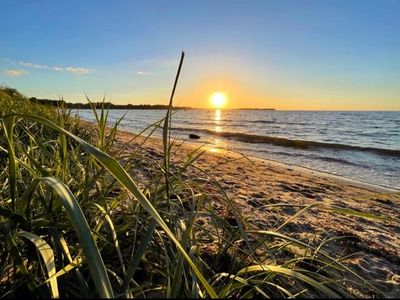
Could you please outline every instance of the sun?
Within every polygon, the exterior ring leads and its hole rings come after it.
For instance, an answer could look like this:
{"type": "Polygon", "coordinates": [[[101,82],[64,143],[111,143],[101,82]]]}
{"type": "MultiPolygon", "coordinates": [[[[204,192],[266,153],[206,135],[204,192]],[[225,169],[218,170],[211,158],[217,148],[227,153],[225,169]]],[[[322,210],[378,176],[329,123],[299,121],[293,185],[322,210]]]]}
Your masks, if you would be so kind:
{"type": "Polygon", "coordinates": [[[210,101],[212,106],[217,109],[222,108],[226,105],[227,98],[225,94],[221,92],[214,92],[210,97],[210,101]]]}

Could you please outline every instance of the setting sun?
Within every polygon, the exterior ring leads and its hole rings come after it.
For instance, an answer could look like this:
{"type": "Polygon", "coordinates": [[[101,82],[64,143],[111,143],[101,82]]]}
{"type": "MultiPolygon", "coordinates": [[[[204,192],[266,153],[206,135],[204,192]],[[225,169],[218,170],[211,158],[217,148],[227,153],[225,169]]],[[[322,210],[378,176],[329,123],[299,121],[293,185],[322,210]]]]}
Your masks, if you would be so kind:
{"type": "Polygon", "coordinates": [[[221,92],[216,92],[210,96],[210,100],[211,104],[214,108],[223,108],[225,105],[227,100],[226,95],[221,92]]]}

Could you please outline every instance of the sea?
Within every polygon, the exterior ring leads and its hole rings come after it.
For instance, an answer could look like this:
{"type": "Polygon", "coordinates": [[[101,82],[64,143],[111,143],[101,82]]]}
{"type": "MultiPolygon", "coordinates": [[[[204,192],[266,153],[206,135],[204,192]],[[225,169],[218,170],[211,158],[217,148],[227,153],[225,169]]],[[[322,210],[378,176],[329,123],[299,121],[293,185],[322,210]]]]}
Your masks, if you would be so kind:
{"type": "MultiPolygon", "coordinates": [[[[203,145],[212,151],[223,149],[261,158],[282,162],[340,176],[367,183],[400,190],[400,112],[332,111],[291,111],[269,110],[227,110],[184,109],[173,111],[171,136],[192,144],[203,145]],[[190,134],[198,135],[198,139],[189,138],[190,134]]],[[[167,111],[158,109],[142,109],[127,110],[111,109],[108,118],[110,126],[123,117],[119,128],[136,134],[144,130],[143,135],[147,135],[154,126],[150,126],[163,118],[167,111]]],[[[95,121],[92,110],[81,109],[73,112],[84,120],[95,121]]],[[[162,129],[158,127],[152,136],[161,137],[162,129]]]]}

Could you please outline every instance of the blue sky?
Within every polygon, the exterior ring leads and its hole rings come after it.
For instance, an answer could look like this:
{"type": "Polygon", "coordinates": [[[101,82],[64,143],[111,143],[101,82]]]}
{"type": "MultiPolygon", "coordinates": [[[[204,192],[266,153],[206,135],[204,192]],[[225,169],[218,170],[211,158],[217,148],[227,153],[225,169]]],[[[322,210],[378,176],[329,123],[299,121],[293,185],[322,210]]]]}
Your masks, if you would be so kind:
{"type": "Polygon", "coordinates": [[[400,1],[204,1],[15,1],[1,0],[0,83],[16,88],[28,96],[57,99],[61,94],[67,101],[84,102],[84,93],[94,100],[100,100],[104,95],[114,103],[167,103],[181,51],[185,50],[186,56],[176,100],[177,104],[204,107],[208,105],[207,96],[218,89],[229,95],[229,107],[273,107],[285,109],[400,109],[400,1]]]}

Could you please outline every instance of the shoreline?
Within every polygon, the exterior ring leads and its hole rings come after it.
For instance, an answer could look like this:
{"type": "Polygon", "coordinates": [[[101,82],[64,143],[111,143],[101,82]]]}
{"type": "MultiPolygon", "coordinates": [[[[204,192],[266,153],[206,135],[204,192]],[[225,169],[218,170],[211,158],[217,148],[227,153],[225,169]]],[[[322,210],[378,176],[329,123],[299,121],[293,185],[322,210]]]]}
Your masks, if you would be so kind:
{"type": "MultiPolygon", "coordinates": [[[[400,192],[400,189],[374,184],[340,175],[335,174],[314,169],[304,166],[283,162],[269,158],[260,157],[250,154],[236,152],[231,150],[218,148],[218,151],[208,151],[213,152],[214,155],[218,155],[224,152],[227,155],[238,156],[245,156],[255,160],[268,162],[267,163],[280,165],[282,167],[288,167],[296,169],[301,172],[309,172],[313,174],[345,182],[359,188],[363,188],[372,191],[386,193],[395,193],[400,192]]],[[[176,139],[184,143],[185,147],[189,147],[196,148],[198,144],[182,139],[176,139]]],[[[124,129],[118,129],[118,131],[124,132],[128,134],[137,135],[138,133],[124,129]]],[[[209,147],[211,149],[217,149],[211,146],[207,146],[207,143],[200,144],[199,142],[199,146],[209,147]]],[[[155,139],[161,142],[161,137],[157,137],[151,136],[150,139],[155,139]]],[[[85,121],[90,123],[90,121],[85,121]]]]}
{"type": "Polygon", "coordinates": [[[260,160],[264,160],[269,162],[283,165],[298,169],[303,172],[309,172],[318,175],[323,176],[345,182],[355,187],[362,188],[373,191],[385,193],[395,193],[400,192],[400,189],[393,188],[379,185],[377,185],[351,178],[340,175],[333,174],[328,172],[325,172],[303,166],[288,163],[280,162],[275,160],[262,158],[254,156],[250,156],[254,159],[260,160]]]}
{"type": "MultiPolygon", "coordinates": [[[[309,173],[334,179],[348,183],[355,187],[362,188],[372,191],[380,192],[385,193],[395,193],[400,192],[400,189],[378,185],[373,184],[359,180],[339,175],[314,169],[308,167],[279,161],[268,158],[259,157],[257,156],[243,153],[245,156],[255,160],[262,161],[272,164],[276,164],[285,167],[290,167],[297,170],[301,172],[309,172],[309,173]]],[[[219,149],[220,152],[225,152],[229,155],[233,155],[242,156],[241,154],[231,150],[219,149]]],[[[195,146],[189,142],[189,143],[185,145],[191,146],[195,146]]]]}
{"type": "MultiPolygon", "coordinates": [[[[252,156],[244,156],[239,153],[220,149],[212,151],[213,147],[202,146],[204,153],[194,161],[193,165],[185,171],[184,178],[194,182],[200,181],[206,194],[212,195],[211,206],[224,218],[233,219],[232,212],[218,196],[222,192],[211,183],[216,180],[229,198],[234,203],[247,227],[259,230],[279,230],[297,239],[316,245],[323,245],[323,250],[337,258],[343,258],[342,262],[366,279],[381,285],[384,292],[391,298],[400,293],[400,192],[323,172],[252,156]]],[[[135,170],[131,170],[131,175],[140,187],[145,187],[151,175],[148,171],[162,165],[163,155],[162,140],[154,136],[148,137],[117,129],[115,150],[125,148],[121,155],[128,158],[131,153],[139,154],[141,163],[135,170]],[[134,138],[134,142],[126,144],[134,138]]],[[[174,148],[171,160],[176,166],[183,165],[186,158],[198,147],[188,141],[179,141],[174,148]]],[[[199,221],[207,228],[207,216],[199,212],[199,221]]],[[[93,129],[97,126],[88,121],[82,121],[93,129]]],[[[212,243],[199,246],[212,249],[212,243]]],[[[360,291],[360,298],[368,296],[360,291]]]]}
{"type": "MultiPolygon", "coordinates": [[[[197,124],[198,120],[192,123],[187,116],[194,116],[190,114],[177,117],[176,123],[172,127],[174,135],[188,144],[198,145],[209,142],[211,147],[222,147],[221,150],[240,153],[241,152],[250,157],[274,161],[292,166],[326,174],[366,188],[384,192],[395,192],[400,191],[400,186],[395,178],[400,178],[395,166],[400,153],[398,149],[390,143],[383,145],[373,142],[369,143],[362,139],[358,142],[350,142],[347,138],[330,140],[321,138],[317,133],[315,138],[309,135],[294,135],[290,134],[286,135],[271,133],[263,131],[264,125],[257,124],[261,129],[256,131],[239,129],[235,127],[229,127],[231,123],[226,123],[226,128],[214,130],[208,119],[209,115],[202,115],[200,119],[206,121],[206,125],[184,125],[187,124],[197,124]],[[202,138],[198,140],[191,140],[187,138],[189,133],[193,133],[202,138]]],[[[128,115],[120,127],[129,132],[135,134],[143,127],[133,119],[135,115],[128,115]]],[[[258,117],[248,122],[272,122],[258,117]]],[[[86,113],[80,114],[92,121],[91,116],[86,113]]],[[[160,138],[161,134],[158,130],[153,136],[160,138]]],[[[233,120],[231,116],[226,115],[227,120],[233,120]]],[[[160,112],[153,115],[161,118],[160,112]]],[[[117,118],[118,114],[112,114],[112,118],[117,118]]],[[[281,123],[279,117],[276,122],[281,123]]]]}

